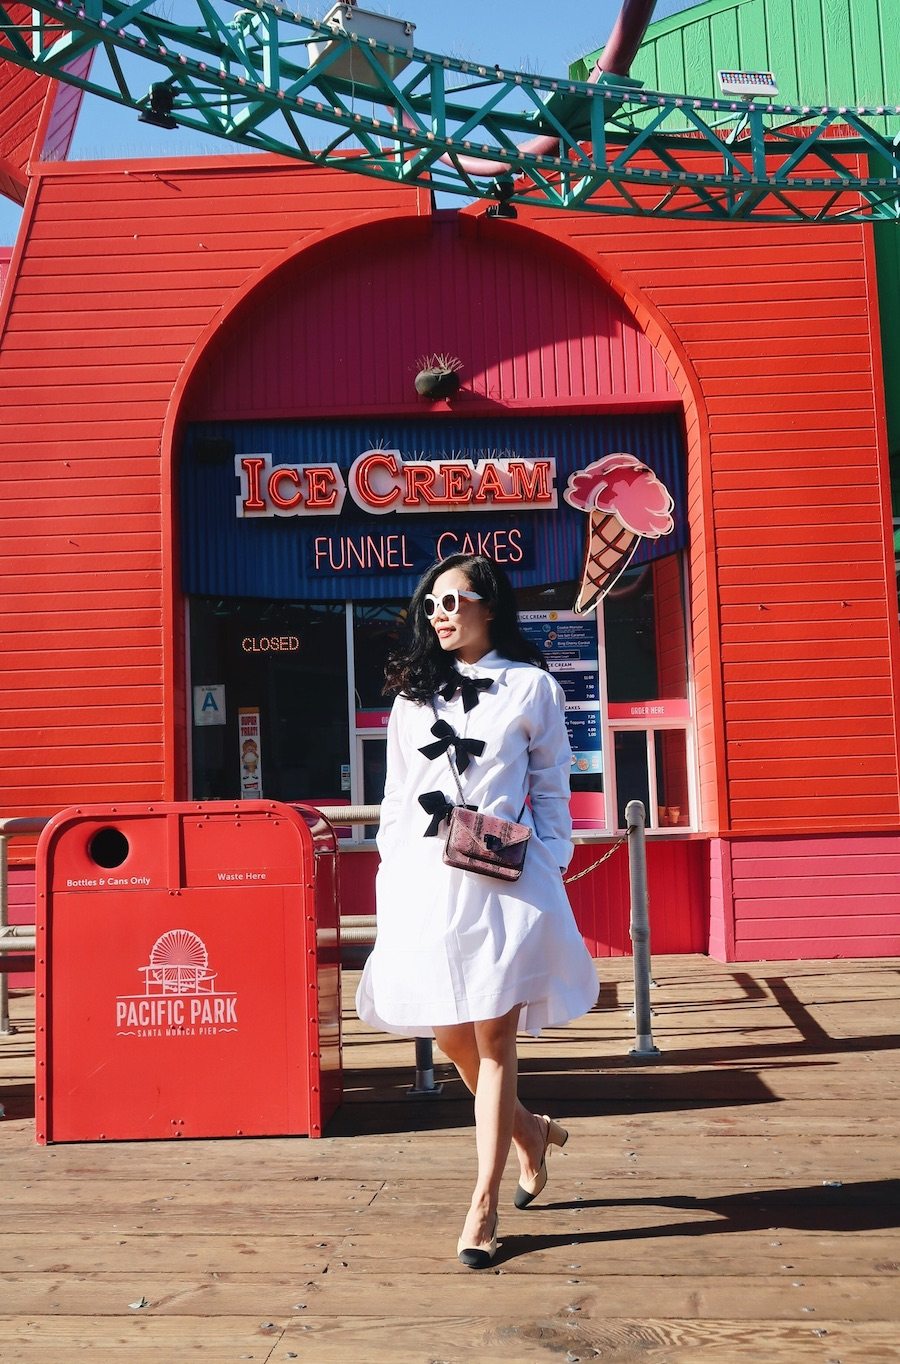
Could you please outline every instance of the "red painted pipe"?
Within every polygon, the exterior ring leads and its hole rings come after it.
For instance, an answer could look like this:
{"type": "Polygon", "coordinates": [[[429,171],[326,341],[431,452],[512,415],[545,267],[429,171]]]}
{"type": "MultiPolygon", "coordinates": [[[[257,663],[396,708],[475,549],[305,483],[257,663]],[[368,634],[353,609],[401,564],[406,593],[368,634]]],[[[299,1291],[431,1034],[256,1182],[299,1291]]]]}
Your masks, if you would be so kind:
{"type": "Polygon", "coordinates": [[[622,6],[609,39],[591,75],[591,79],[596,79],[598,73],[605,72],[627,77],[655,10],[656,0],[623,0],[622,6]]]}
{"type": "MultiPolygon", "coordinates": [[[[623,0],[622,6],[604,51],[591,72],[587,83],[594,83],[605,73],[627,77],[655,9],[657,0],[623,0]]],[[[509,162],[492,161],[471,156],[462,156],[452,159],[446,155],[439,159],[446,164],[457,164],[466,173],[477,177],[500,176],[510,172],[509,162]]],[[[559,147],[559,139],[544,136],[532,139],[518,148],[522,153],[536,155],[554,155],[559,147]]],[[[407,127],[414,126],[405,114],[404,121],[407,127]]]]}

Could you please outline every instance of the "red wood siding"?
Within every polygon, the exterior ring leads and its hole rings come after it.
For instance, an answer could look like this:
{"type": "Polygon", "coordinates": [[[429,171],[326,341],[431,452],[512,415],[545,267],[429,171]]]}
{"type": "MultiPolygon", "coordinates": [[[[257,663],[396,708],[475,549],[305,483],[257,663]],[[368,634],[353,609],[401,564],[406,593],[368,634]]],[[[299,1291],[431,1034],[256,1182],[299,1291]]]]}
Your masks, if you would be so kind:
{"type": "MultiPolygon", "coordinates": [[[[66,160],[74,135],[84,93],[80,88],[71,85],[54,82],[52,95],[46,99],[42,121],[33,155],[47,161],[66,160]]],[[[67,69],[83,77],[87,76],[92,65],[94,53],[90,50],[74,60],[67,69]]]]}
{"type": "Polygon", "coordinates": [[[708,949],[710,956],[720,961],[729,961],[733,960],[734,933],[731,873],[731,844],[724,839],[712,838],[708,846],[709,861],[708,882],[709,908],[709,940],[708,949]]]}
{"type": "MultiPolygon", "coordinates": [[[[700,840],[654,841],[648,844],[648,891],[653,953],[706,952],[708,943],[706,904],[707,846],[700,840]]],[[[567,887],[575,918],[593,956],[602,957],[629,955],[632,951],[629,933],[630,905],[627,846],[621,846],[600,868],[567,887]]],[[[341,908],[344,915],[373,913],[377,853],[369,851],[344,855],[341,860],[341,908]]],[[[607,846],[577,845],[568,875],[581,871],[607,852],[607,846]]]]}
{"type": "MultiPolygon", "coordinates": [[[[708,919],[706,909],[707,852],[705,842],[690,840],[649,840],[647,846],[647,874],[652,947],[654,953],[706,952],[708,944],[708,919]]],[[[627,845],[622,845],[601,867],[566,886],[575,917],[592,955],[599,957],[630,955],[630,895],[627,845]]],[[[595,862],[607,849],[601,845],[577,845],[567,875],[574,874],[595,862]]]]}
{"type": "MultiPolygon", "coordinates": [[[[19,203],[24,203],[28,180],[27,175],[29,163],[44,153],[50,159],[62,159],[67,155],[83,93],[71,87],[62,87],[45,76],[4,62],[0,64],[0,193],[19,203]]],[[[13,3],[6,8],[15,23],[31,16],[30,6],[13,3]]],[[[83,71],[90,67],[91,58],[89,54],[79,58],[76,69],[83,71]]]]}
{"type": "Polygon", "coordinates": [[[462,416],[471,402],[500,404],[506,409],[572,403],[633,408],[646,403],[677,403],[680,396],[663,363],[620,300],[574,257],[547,253],[529,233],[512,241],[492,231],[492,221],[439,216],[425,235],[415,222],[385,234],[334,238],[313,260],[302,258],[272,278],[222,330],[192,386],[186,413],[195,419],[242,419],[332,415],[355,411],[421,414],[429,409],[413,392],[417,357],[444,351],[463,359],[462,393],[452,406],[462,416]]]}
{"type": "MultiPolygon", "coordinates": [[[[6,197],[23,204],[27,187],[26,171],[48,86],[47,78],[4,62],[0,66],[0,190],[6,197]]],[[[16,6],[12,8],[24,10],[24,6],[16,6]]]]}
{"type": "MultiPolygon", "coordinates": [[[[20,267],[0,313],[0,573],[15,590],[5,593],[0,631],[0,665],[6,674],[0,707],[5,742],[3,813],[49,813],[74,802],[155,799],[176,790],[171,737],[183,678],[175,676],[180,631],[171,598],[171,531],[163,441],[165,420],[190,353],[230,299],[240,294],[273,257],[279,258],[336,221],[349,228],[389,214],[393,220],[419,212],[417,195],[277,163],[185,162],[172,169],[149,163],[41,167],[22,225],[20,267]]],[[[13,860],[28,856],[22,844],[12,844],[13,860]]]]}
{"type": "Polygon", "coordinates": [[[878,330],[867,228],[835,226],[812,229],[642,221],[623,233],[620,222],[533,212],[528,221],[557,241],[570,237],[634,303],[637,314],[677,339],[671,370],[691,392],[686,408],[689,439],[693,635],[703,815],[706,828],[765,831],[895,829],[900,821],[897,745],[898,641],[895,594],[887,569],[888,481],[876,340],[878,330]]]}
{"type": "MultiPolygon", "coordinates": [[[[387,273],[384,244],[369,236],[363,253],[350,230],[389,214],[392,239],[410,226],[400,259],[423,293],[448,270],[442,252],[483,251],[478,224],[432,238],[426,219],[415,233],[420,201],[412,194],[335,175],[241,157],[240,161],[43,168],[23,230],[22,261],[8,305],[0,355],[2,428],[0,435],[6,540],[1,568],[16,575],[17,590],[0,650],[9,674],[4,719],[20,758],[9,766],[9,808],[48,811],[77,800],[151,799],[179,789],[172,742],[181,676],[174,660],[181,637],[166,583],[176,568],[168,554],[167,470],[161,451],[165,421],[193,350],[213,334],[223,311],[305,240],[338,227],[345,233],[330,250],[331,297],[322,289],[322,254],[313,256],[303,284],[314,292],[304,336],[297,338],[294,320],[275,309],[273,336],[294,348],[263,354],[276,378],[266,385],[259,361],[243,353],[265,410],[278,412],[299,376],[304,403],[313,400],[302,376],[315,373],[315,392],[327,382],[321,353],[338,361],[347,331],[347,361],[339,370],[345,410],[375,401],[369,379],[383,353],[395,361],[385,378],[392,403],[411,390],[410,357],[457,342],[467,310],[457,304],[451,335],[435,335],[435,317],[451,320],[450,292],[430,290],[402,347],[384,342],[397,336],[410,300],[403,279],[370,300],[366,287],[387,273]],[[365,318],[365,335],[348,328],[334,300],[365,318]],[[379,268],[370,276],[360,263],[371,250],[379,268]],[[29,478],[22,481],[21,453],[28,449],[29,478]],[[321,318],[339,319],[329,337],[321,318]],[[349,284],[340,283],[338,265],[350,272],[349,284]]],[[[489,321],[477,317],[469,332],[488,394],[485,410],[495,410],[495,390],[537,404],[566,394],[630,404],[649,388],[655,400],[674,400],[666,372],[621,305],[576,266],[559,265],[561,302],[555,303],[532,250],[517,243],[494,254],[490,269],[506,292],[492,294],[489,321]],[[523,324],[521,297],[535,293],[534,327],[515,333],[523,324]]],[[[214,377],[216,411],[245,370],[229,369],[224,386],[214,360],[201,371],[214,377]]],[[[259,307],[252,294],[229,333],[236,345],[259,307]]],[[[270,287],[257,296],[270,308],[279,293],[270,287]]],[[[275,285],[298,272],[289,264],[275,285]]]]}
{"type": "Polygon", "coordinates": [[[900,955],[900,833],[839,838],[814,838],[735,840],[730,844],[734,903],[734,961],[900,955]]]}
{"type": "MultiPolygon", "coordinates": [[[[40,168],[23,223],[20,266],[0,309],[0,465],[3,573],[10,578],[0,649],[11,678],[1,702],[10,813],[50,811],[77,800],[151,799],[182,794],[175,737],[184,720],[170,462],[180,396],[195,372],[195,402],[227,397],[221,356],[191,368],[233,310],[235,339],[260,298],[277,299],[271,280],[300,278],[294,255],[340,229],[343,239],[309,258],[318,303],[327,284],[314,276],[322,262],[364,284],[351,229],[389,218],[400,241],[394,288],[423,326],[395,347],[363,295],[329,286],[358,303],[349,329],[345,315],[316,316],[301,357],[339,345],[327,331],[332,316],[358,372],[392,354],[400,372],[379,370],[392,395],[409,392],[410,359],[432,346],[436,312],[404,292],[403,259],[411,252],[420,283],[427,275],[423,242],[402,227],[426,206],[406,190],[243,156],[167,166],[154,162],[40,168]]],[[[874,318],[866,228],[850,226],[813,229],[640,222],[522,211],[518,222],[472,226],[510,245],[509,279],[526,266],[528,231],[573,252],[619,295],[673,378],[684,405],[689,454],[692,624],[703,818],[708,832],[761,835],[897,829],[899,818],[893,649],[897,648],[896,604],[886,568],[886,472],[871,340],[874,318]]],[[[578,391],[571,369],[539,371],[527,341],[508,333],[505,368],[482,347],[474,410],[488,412],[567,399],[578,391]]],[[[595,949],[625,950],[620,893],[590,877],[577,911],[595,949]]],[[[882,893],[870,879],[844,905],[867,924],[882,893]]],[[[579,303],[573,329],[579,335],[597,303],[579,303]]],[[[706,887],[699,880],[690,913],[706,908],[706,887]]],[[[484,316],[468,323],[473,341],[488,334],[484,316]]],[[[552,308],[541,350],[563,316],[552,308]]],[[[654,905],[670,894],[665,876],[653,890],[654,905]]],[[[653,948],[677,941],[661,926],[653,948]]],[[[482,309],[493,274],[471,305],[482,309]]],[[[505,315],[489,296],[498,330],[505,315]]],[[[601,294],[584,275],[584,295],[601,294]]],[[[852,941],[876,941],[868,927],[852,941]]]]}

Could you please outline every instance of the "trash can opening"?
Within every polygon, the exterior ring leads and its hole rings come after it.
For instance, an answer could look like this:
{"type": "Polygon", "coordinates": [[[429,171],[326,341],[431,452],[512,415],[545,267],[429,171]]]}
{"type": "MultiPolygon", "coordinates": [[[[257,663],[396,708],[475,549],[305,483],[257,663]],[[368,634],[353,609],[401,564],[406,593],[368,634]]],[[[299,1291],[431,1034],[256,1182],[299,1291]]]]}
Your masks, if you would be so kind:
{"type": "Polygon", "coordinates": [[[88,844],[89,855],[98,866],[109,869],[121,866],[127,858],[130,848],[128,839],[119,829],[107,827],[97,831],[88,844]]]}

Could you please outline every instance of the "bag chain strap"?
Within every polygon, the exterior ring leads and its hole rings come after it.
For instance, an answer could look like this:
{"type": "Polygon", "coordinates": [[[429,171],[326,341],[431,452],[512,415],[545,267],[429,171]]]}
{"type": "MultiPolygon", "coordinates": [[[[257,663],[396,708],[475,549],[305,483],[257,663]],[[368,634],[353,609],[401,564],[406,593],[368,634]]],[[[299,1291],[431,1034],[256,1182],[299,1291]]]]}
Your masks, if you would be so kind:
{"type": "Polygon", "coordinates": [[[565,885],[577,881],[597,869],[617,851],[622,845],[628,841],[629,833],[626,832],[597,860],[585,868],[567,877],[563,877],[565,885]]]}
{"type": "MultiPolygon", "coordinates": [[[[450,746],[444,751],[457,788],[462,808],[468,806],[467,805],[456,766],[451,757],[450,746]]],[[[520,823],[527,803],[527,797],[523,803],[516,821],[516,823],[520,823]]],[[[431,706],[437,722],[439,718],[433,696],[431,700],[431,706]]]]}
{"type": "MultiPolygon", "coordinates": [[[[466,803],[459,776],[455,765],[451,757],[449,744],[445,752],[445,754],[458,791],[461,806],[465,807],[466,803]]],[[[433,696],[432,696],[431,705],[437,723],[439,718],[433,696]]]]}

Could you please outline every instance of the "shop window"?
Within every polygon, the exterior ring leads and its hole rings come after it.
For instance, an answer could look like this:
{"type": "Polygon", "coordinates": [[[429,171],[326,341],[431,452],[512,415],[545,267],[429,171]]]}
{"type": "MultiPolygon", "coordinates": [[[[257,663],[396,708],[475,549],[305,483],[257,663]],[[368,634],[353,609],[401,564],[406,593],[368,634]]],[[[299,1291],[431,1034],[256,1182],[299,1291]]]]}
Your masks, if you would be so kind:
{"type": "Polygon", "coordinates": [[[641,800],[649,814],[650,802],[650,790],[648,756],[648,733],[642,729],[614,732],[613,741],[617,798],[617,828],[625,827],[625,808],[631,800],[641,800]]]}
{"type": "MultiPolygon", "coordinates": [[[[356,743],[353,786],[355,799],[366,805],[380,803],[383,796],[386,772],[386,742],[384,734],[392,702],[383,694],[385,669],[389,655],[397,649],[403,637],[407,610],[406,603],[393,603],[357,603],[351,607],[353,624],[352,641],[355,710],[356,714],[356,743]]],[[[354,840],[374,838],[377,826],[365,826],[354,833],[354,840]]]]}
{"type": "Polygon", "coordinates": [[[604,624],[606,648],[608,700],[612,705],[666,699],[685,699],[688,695],[687,649],[681,555],[673,556],[626,572],[604,601],[604,624]]]}
{"type": "Polygon", "coordinates": [[[656,730],[654,734],[656,785],[657,824],[662,828],[686,827],[691,823],[690,808],[687,734],[686,730],[656,730]]]}
{"type": "Polygon", "coordinates": [[[573,754],[573,764],[570,775],[571,811],[576,830],[603,830],[608,823],[604,786],[603,731],[603,688],[602,633],[595,613],[577,617],[571,608],[579,590],[574,582],[565,582],[545,588],[516,593],[520,625],[527,638],[541,649],[551,674],[560,684],[565,695],[567,727],[573,754]]]}
{"type": "Polygon", "coordinates": [[[399,646],[402,640],[407,611],[405,603],[358,603],[353,606],[353,640],[355,699],[358,712],[379,715],[389,710],[391,702],[383,695],[386,660],[399,646]]]}
{"type": "MultiPolygon", "coordinates": [[[[367,805],[379,805],[384,795],[387,763],[386,750],[386,742],[382,737],[358,736],[358,765],[361,770],[362,790],[362,802],[367,805]]],[[[363,826],[363,837],[369,839],[377,835],[377,825],[367,826],[363,826]]]]}
{"type": "MultiPolygon", "coordinates": [[[[191,675],[194,689],[191,792],[198,799],[264,798],[378,805],[383,795],[386,761],[385,733],[391,702],[383,693],[385,664],[404,636],[406,600],[331,604],[195,597],[190,602],[191,675]]],[[[681,556],[627,571],[596,613],[576,617],[571,609],[578,587],[572,581],[516,593],[523,631],[539,646],[565,693],[570,739],[575,757],[571,774],[572,810],[576,831],[621,829],[628,800],[641,799],[648,812],[648,828],[662,830],[693,827],[693,769],[687,641],[681,556]]],[[[376,828],[355,826],[343,835],[356,845],[373,837],[376,828]]]]}
{"type": "Polygon", "coordinates": [[[617,801],[617,828],[626,826],[625,809],[630,800],[639,800],[644,804],[648,829],[687,827],[690,823],[690,806],[687,755],[687,733],[685,729],[671,730],[629,729],[614,731],[613,739],[617,801]]]}
{"type": "Polygon", "coordinates": [[[689,701],[689,655],[686,624],[682,556],[674,555],[626,573],[604,602],[604,622],[609,732],[612,740],[613,764],[607,786],[615,792],[616,828],[625,827],[625,808],[630,800],[641,800],[647,813],[647,828],[658,830],[693,826],[691,738],[692,728],[689,701]]]}
{"type": "Polygon", "coordinates": [[[346,800],[350,782],[350,758],[345,607],[341,605],[192,598],[190,605],[191,673],[194,687],[192,759],[192,796],[197,799],[267,798],[288,801],[312,799],[327,801],[346,800]],[[216,705],[204,714],[204,703],[210,694],[216,705]]]}

